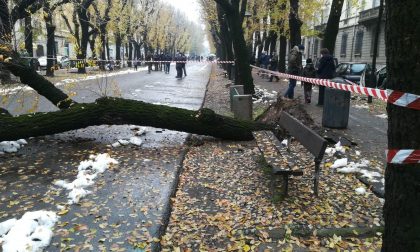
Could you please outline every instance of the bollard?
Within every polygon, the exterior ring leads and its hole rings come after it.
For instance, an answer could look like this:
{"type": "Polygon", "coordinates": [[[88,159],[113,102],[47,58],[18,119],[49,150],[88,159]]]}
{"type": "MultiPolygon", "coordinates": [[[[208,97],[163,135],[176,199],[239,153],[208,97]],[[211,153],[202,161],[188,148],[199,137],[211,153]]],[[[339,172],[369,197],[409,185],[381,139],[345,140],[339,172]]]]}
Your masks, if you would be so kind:
{"type": "Polygon", "coordinates": [[[233,104],[232,109],[234,114],[234,118],[236,119],[245,120],[252,120],[252,114],[253,108],[252,103],[253,105],[252,96],[250,95],[234,95],[233,98],[233,104]]]}
{"type": "Polygon", "coordinates": [[[232,85],[229,90],[230,92],[230,107],[232,112],[233,110],[233,99],[234,95],[243,95],[244,93],[244,89],[243,85],[232,85]]]}

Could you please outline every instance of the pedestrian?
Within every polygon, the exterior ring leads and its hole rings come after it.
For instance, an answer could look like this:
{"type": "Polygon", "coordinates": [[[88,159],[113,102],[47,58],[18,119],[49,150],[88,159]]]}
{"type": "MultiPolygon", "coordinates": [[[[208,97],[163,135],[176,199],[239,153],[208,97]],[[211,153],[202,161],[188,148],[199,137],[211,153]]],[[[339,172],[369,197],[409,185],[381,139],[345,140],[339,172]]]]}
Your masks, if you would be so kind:
{"type": "Polygon", "coordinates": [[[177,73],[176,78],[181,79],[182,79],[183,67],[181,61],[182,61],[182,57],[180,53],[178,52],[175,58],[176,64],[176,69],[177,73]]]}
{"type": "MultiPolygon", "coordinates": [[[[316,70],[313,64],[312,59],[308,58],[306,61],[306,64],[304,68],[303,69],[303,77],[314,78],[316,77],[316,70]]],[[[308,82],[303,82],[304,90],[304,95],[306,104],[307,103],[311,103],[312,88],[312,84],[308,82]]]]}
{"type": "Polygon", "coordinates": [[[148,73],[151,74],[152,68],[153,55],[149,53],[146,57],[146,61],[148,66],[148,73]]]}
{"type": "MultiPolygon", "coordinates": [[[[186,66],[187,58],[184,53],[181,54],[182,58],[182,62],[183,60],[182,65],[182,69],[185,76],[187,76],[186,70],[186,66]]],[[[182,77],[182,72],[181,75],[182,77]]]]}
{"type": "Polygon", "coordinates": [[[165,73],[168,74],[170,73],[170,66],[172,59],[170,55],[168,54],[166,54],[165,57],[165,73]]]}
{"type": "MultiPolygon", "coordinates": [[[[334,58],[331,56],[329,50],[326,48],[322,48],[321,51],[321,57],[319,61],[319,64],[317,72],[317,77],[321,79],[330,79],[334,78],[336,67],[334,62],[334,58]]],[[[323,86],[319,86],[319,90],[318,105],[322,106],[324,103],[324,99],[325,87],[323,86]]]]}
{"type": "Polygon", "coordinates": [[[136,72],[138,69],[138,60],[135,58],[133,61],[133,65],[136,72]]]}
{"type": "MultiPolygon", "coordinates": [[[[302,53],[300,50],[304,51],[302,50],[305,48],[302,45],[298,46],[294,46],[288,56],[288,68],[287,70],[288,74],[295,75],[299,75],[302,70],[302,53]]],[[[289,99],[293,99],[294,97],[294,89],[296,85],[296,79],[289,79],[289,86],[284,96],[284,98],[289,99]]]]}
{"type": "MultiPolygon", "coordinates": [[[[278,69],[278,64],[277,55],[275,54],[271,57],[270,62],[269,69],[272,71],[276,71],[277,73],[278,69]]],[[[276,77],[276,81],[279,82],[279,80],[280,80],[278,76],[271,74],[269,81],[270,82],[272,82],[274,77],[275,79],[276,77]]]]}

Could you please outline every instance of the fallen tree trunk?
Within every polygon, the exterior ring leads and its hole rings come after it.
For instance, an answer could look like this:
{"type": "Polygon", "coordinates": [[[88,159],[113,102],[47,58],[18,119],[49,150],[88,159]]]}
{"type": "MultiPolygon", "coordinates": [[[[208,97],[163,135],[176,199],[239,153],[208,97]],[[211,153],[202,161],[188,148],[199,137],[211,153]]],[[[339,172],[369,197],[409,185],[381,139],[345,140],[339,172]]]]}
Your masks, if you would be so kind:
{"type": "Polygon", "coordinates": [[[64,92],[57,88],[49,81],[42,76],[38,74],[35,70],[28,65],[26,65],[24,60],[20,58],[19,54],[15,52],[8,47],[0,47],[0,68],[3,66],[13,74],[16,76],[20,77],[20,81],[33,89],[39,94],[46,98],[56,106],[61,109],[65,109],[70,107],[72,105],[76,103],[67,96],[64,92]]]}
{"type": "Polygon", "coordinates": [[[54,112],[23,115],[17,117],[3,116],[0,115],[0,141],[8,140],[53,134],[97,125],[117,125],[130,124],[148,126],[211,136],[224,139],[237,140],[253,140],[252,131],[266,129],[272,129],[272,126],[251,121],[241,121],[215,114],[212,110],[206,109],[195,111],[159,105],[155,105],[138,101],[116,98],[100,98],[95,103],[83,104],[77,104],[67,109],[54,112]]]}

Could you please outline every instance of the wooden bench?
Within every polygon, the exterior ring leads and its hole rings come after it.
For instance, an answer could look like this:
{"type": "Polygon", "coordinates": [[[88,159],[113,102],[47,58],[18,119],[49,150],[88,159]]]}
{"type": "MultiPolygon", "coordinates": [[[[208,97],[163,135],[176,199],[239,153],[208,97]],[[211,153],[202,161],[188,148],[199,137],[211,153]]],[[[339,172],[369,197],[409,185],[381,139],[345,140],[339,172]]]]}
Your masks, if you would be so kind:
{"type": "Polygon", "coordinates": [[[290,152],[291,137],[293,137],[305,147],[314,157],[314,191],[315,195],[318,195],[318,188],[320,172],[320,164],[323,158],[327,144],[327,141],[288,113],[282,112],[280,116],[279,126],[286,131],[287,147],[283,146],[274,134],[270,131],[260,131],[252,132],[257,143],[258,147],[262,153],[267,163],[271,167],[273,175],[279,175],[283,176],[284,186],[284,193],[287,197],[288,187],[288,181],[290,176],[302,176],[307,163],[307,161],[295,153],[290,152]]]}

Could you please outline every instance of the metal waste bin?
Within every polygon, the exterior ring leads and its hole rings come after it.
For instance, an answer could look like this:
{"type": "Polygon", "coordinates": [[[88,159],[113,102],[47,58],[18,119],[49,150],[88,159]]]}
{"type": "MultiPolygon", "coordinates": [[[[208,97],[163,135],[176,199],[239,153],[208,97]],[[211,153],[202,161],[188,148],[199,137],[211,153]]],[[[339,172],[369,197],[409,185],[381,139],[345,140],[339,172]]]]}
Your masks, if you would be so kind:
{"type": "MultiPolygon", "coordinates": [[[[350,102],[350,98],[351,96],[349,91],[345,91],[326,87],[325,92],[323,110],[322,125],[323,127],[334,128],[340,129],[347,128],[349,116],[350,102]]],[[[331,80],[334,81],[332,82],[347,84],[343,78],[335,78],[331,80]]]]}

